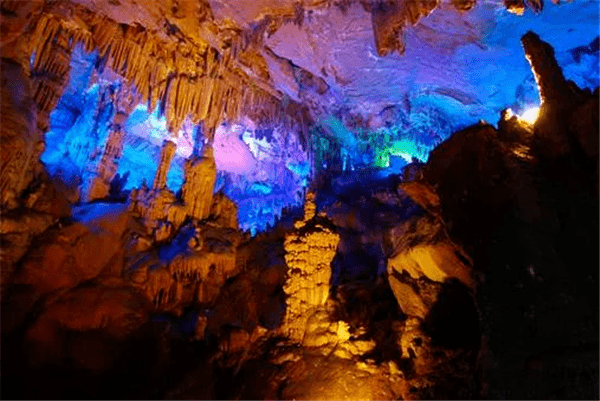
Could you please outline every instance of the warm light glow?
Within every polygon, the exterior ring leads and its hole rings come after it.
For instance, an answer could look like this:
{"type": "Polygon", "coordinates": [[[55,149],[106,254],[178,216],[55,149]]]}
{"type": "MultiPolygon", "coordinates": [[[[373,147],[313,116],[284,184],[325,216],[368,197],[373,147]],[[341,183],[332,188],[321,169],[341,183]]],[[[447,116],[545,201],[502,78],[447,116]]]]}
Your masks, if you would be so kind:
{"type": "Polygon", "coordinates": [[[530,124],[534,124],[537,119],[539,115],[539,110],[541,110],[537,107],[534,107],[529,109],[523,113],[521,114],[520,119],[530,124]]]}

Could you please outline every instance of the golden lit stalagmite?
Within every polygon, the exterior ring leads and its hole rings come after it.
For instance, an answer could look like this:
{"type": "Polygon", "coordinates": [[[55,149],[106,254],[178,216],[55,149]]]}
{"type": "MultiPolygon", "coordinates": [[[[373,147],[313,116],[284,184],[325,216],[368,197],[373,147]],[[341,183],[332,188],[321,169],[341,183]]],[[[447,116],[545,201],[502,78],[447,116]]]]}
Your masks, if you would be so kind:
{"type": "Polygon", "coordinates": [[[186,161],[185,170],[185,181],[182,187],[182,198],[188,215],[199,220],[205,219],[209,216],[211,209],[214,185],[216,180],[216,167],[212,145],[208,144],[203,148],[203,153],[201,157],[194,155],[186,161]]]}
{"type": "MultiPolygon", "coordinates": [[[[130,209],[135,213],[144,219],[144,224],[148,227],[158,230],[161,225],[166,225],[165,216],[169,216],[169,210],[176,202],[175,194],[166,187],[166,179],[172,159],[175,153],[176,145],[171,141],[165,140],[161,150],[161,159],[155,177],[153,187],[149,189],[144,184],[141,188],[133,190],[130,195],[131,202],[130,209]]],[[[159,236],[164,237],[163,232],[159,236]]]]}
{"type": "Polygon", "coordinates": [[[284,246],[286,251],[285,259],[289,269],[288,278],[284,286],[284,290],[287,295],[285,321],[284,325],[291,338],[299,341],[303,338],[307,321],[311,314],[324,305],[329,295],[331,272],[330,264],[335,255],[340,236],[328,226],[325,218],[321,216],[315,217],[314,193],[309,192],[306,197],[304,219],[295,223],[296,231],[287,235],[284,246]]]}
{"type": "Polygon", "coordinates": [[[162,189],[166,187],[167,177],[168,172],[173,158],[175,154],[176,149],[176,145],[174,142],[166,140],[163,144],[161,151],[161,156],[158,168],[155,177],[153,185],[153,189],[158,190],[162,189]]]}

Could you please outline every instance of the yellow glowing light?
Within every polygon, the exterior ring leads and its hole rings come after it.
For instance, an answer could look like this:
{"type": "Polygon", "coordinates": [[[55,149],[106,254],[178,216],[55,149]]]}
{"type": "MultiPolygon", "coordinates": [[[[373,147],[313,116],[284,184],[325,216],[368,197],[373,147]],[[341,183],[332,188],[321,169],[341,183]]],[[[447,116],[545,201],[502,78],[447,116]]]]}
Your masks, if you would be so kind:
{"type": "Polygon", "coordinates": [[[540,109],[536,107],[529,109],[523,113],[521,114],[520,119],[530,124],[534,124],[536,121],[539,115],[539,111],[540,109]]]}

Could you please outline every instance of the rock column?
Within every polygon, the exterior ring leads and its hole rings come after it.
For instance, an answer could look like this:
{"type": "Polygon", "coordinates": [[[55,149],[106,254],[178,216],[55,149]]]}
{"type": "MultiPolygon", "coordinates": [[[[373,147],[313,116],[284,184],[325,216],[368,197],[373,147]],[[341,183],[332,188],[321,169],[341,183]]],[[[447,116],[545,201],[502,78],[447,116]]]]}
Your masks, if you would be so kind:
{"type": "Polygon", "coordinates": [[[216,178],[216,166],[213,149],[211,145],[207,145],[204,149],[201,157],[193,156],[186,162],[185,171],[185,180],[182,189],[182,197],[187,211],[187,215],[199,220],[207,218],[210,214],[212,203],[213,191],[216,178]]]}
{"type": "Polygon", "coordinates": [[[158,190],[162,189],[166,187],[167,179],[167,175],[170,168],[170,165],[175,153],[176,149],[176,144],[171,141],[165,140],[162,147],[161,152],[161,156],[158,168],[155,177],[153,185],[153,190],[158,190]]]}
{"type": "Polygon", "coordinates": [[[288,278],[284,286],[284,290],[287,296],[286,305],[286,313],[284,321],[284,329],[293,340],[301,341],[304,336],[308,319],[320,308],[324,306],[329,294],[331,273],[330,264],[334,257],[340,238],[334,231],[325,216],[315,216],[314,194],[308,193],[306,198],[304,219],[295,223],[296,231],[286,236],[284,246],[286,253],[285,258],[288,269],[288,278]]]}
{"type": "Polygon", "coordinates": [[[127,114],[120,112],[115,115],[113,126],[108,137],[102,157],[97,169],[96,175],[91,186],[87,197],[88,201],[106,198],[109,196],[111,182],[113,179],[118,169],[118,161],[122,155],[123,145],[123,141],[125,133],[123,126],[128,116],[127,114]]]}

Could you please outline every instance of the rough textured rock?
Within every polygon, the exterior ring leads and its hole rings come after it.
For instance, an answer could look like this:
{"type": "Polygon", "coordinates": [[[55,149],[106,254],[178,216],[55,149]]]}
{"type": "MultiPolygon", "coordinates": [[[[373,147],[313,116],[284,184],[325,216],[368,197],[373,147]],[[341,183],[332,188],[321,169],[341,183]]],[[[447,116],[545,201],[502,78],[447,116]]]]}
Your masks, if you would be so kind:
{"type": "Polygon", "coordinates": [[[66,227],[49,232],[43,237],[37,239],[37,244],[21,263],[14,279],[15,283],[32,286],[37,294],[45,294],[60,288],[72,288],[77,284],[95,277],[105,270],[119,274],[121,268],[118,257],[123,251],[120,245],[128,229],[129,217],[124,207],[120,205],[104,216],[86,223],[75,223],[66,227]]]}
{"type": "Polygon", "coordinates": [[[506,109],[501,112],[501,117],[498,123],[498,127],[499,139],[506,142],[530,143],[533,135],[533,127],[528,123],[521,120],[516,116],[512,112],[510,109],[506,109]]]}
{"type": "Polygon", "coordinates": [[[35,322],[29,329],[24,340],[28,343],[30,363],[34,366],[44,365],[58,362],[67,355],[76,357],[74,362],[79,369],[99,370],[107,370],[114,356],[108,355],[102,356],[101,350],[95,350],[97,354],[86,355],[73,348],[80,347],[85,348],[84,344],[67,343],[65,348],[61,343],[60,338],[62,330],[78,332],[101,330],[107,337],[122,340],[128,337],[140,327],[147,319],[150,306],[142,294],[136,291],[121,280],[116,278],[93,284],[89,284],[66,293],[44,308],[35,322]]]}
{"type": "Polygon", "coordinates": [[[70,69],[70,58],[72,50],[72,40],[68,31],[54,21],[51,17],[41,14],[34,36],[29,39],[31,42],[29,51],[35,56],[32,67],[32,87],[38,112],[37,124],[41,132],[47,132],[49,125],[50,113],[54,110],[61,95],[67,83],[70,69]],[[51,40],[44,40],[49,35],[51,40]]]}
{"type": "Polygon", "coordinates": [[[471,267],[468,258],[460,248],[455,245],[447,243],[440,243],[433,245],[427,245],[417,246],[397,255],[388,261],[388,271],[396,271],[400,273],[405,271],[413,278],[426,277],[433,281],[440,282],[440,283],[453,278],[457,279],[470,288],[474,288],[474,283],[470,273],[471,267]]]}

